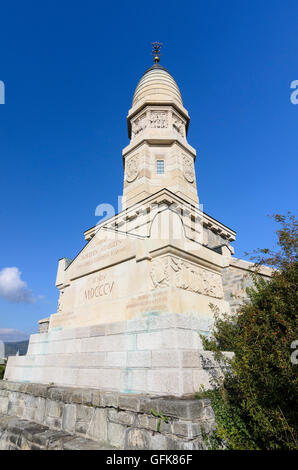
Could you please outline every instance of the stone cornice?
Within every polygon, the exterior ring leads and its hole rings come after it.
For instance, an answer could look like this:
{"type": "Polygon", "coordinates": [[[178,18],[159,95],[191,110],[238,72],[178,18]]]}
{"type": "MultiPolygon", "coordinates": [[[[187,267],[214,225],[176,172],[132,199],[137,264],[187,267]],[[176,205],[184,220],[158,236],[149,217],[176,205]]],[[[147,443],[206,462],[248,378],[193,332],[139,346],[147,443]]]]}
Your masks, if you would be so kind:
{"type": "Polygon", "coordinates": [[[128,154],[135,150],[139,147],[145,142],[152,145],[167,146],[173,145],[175,143],[183,149],[186,149],[193,157],[195,161],[196,157],[196,151],[186,140],[170,134],[170,132],[168,136],[164,136],[159,138],[151,138],[146,136],[146,132],[145,131],[141,138],[131,141],[130,144],[125,147],[122,151],[123,162],[128,154]]]}
{"type": "Polygon", "coordinates": [[[84,232],[85,239],[89,241],[101,227],[116,230],[126,223],[135,219],[141,214],[150,213],[152,206],[165,204],[171,207],[177,213],[188,210],[193,221],[203,219],[203,225],[207,228],[220,235],[225,239],[231,242],[235,240],[237,233],[220,222],[200,210],[199,207],[192,205],[167,189],[163,189],[148,197],[142,201],[131,206],[105,221],[101,224],[92,227],[84,232]]]}
{"type": "Polygon", "coordinates": [[[260,266],[256,267],[255,263],[240,259],[236,258],[231,258],[230,261],[230,266],[233,267],[247,271],[252,272],[256,272],[264,276],[271,277],[275,270],[274,269],[267,266],[260,266]]]}

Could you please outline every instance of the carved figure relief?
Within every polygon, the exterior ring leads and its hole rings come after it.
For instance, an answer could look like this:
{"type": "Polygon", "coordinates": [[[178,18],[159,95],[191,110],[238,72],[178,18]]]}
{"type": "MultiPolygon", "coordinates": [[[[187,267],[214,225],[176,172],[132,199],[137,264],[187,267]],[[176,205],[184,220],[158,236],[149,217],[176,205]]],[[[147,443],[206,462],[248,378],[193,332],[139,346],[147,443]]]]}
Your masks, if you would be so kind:
{"type": "Polygon", "coordinates": [[[168,127],[168,123],[167,114],[166,112],[152,111],[150,115],[150,127],[153,128],[166,128],[168,127]]]}
{"type": "Polygon", "coordinates": [[[183,155],[183,173],[185,178],[189,183],[193,183],[195,178],[193,161],[188,157],[185,155],[183,155]]]}
{"type": "Polygon", "coordinates": [[[173,127],[183,138],[184,136],[184,125],[183,121],[174,115],[173,116],[173,127]]]}
{"type": "Polygon", "coordinates": [[[130,158],[126,163],[126,179],[129,183],[133,181],[137,178],[139,171],[139,161],[137,156],[130,158]]]}
{"type": "Polygon", "coordinates": [[[60,291],[58,302],[57,311],[57,313],[62,311],[62,299],[64,292],[65,291],[60,291]]]}
{"type": "Polygon", "coordinates": [[[134,121],[132,123],[132,130],[133,136],[135,136],[145,129],[148,125],[148,121],[145,114],[144,114],[138,118],[134,121]]]}
{"type": "Polygon", "coordinates": [[[202,268],[193,266],[193,265],[177,258],[171,257],[168,262],[166,258],[153,261],[151,271],[150,273],[154,288],[165,287],[170,285],[170,279],[172,279],[171,284],[178,288],[205,295],[217,298],[223,298],[223,288],[220,274],[210,272],[202,268]]]}
{"type": "Polygon", "coordinates": [[[150,274],[153,284],[155,288],[169,286],[169,281],[168,264],[167,259],[162,259],[164,260],[153,260],[150,274]]]}
{"type": "Polygon", "coordinates": [[[223,298],[223,289],[220,275],[216,273],[213,273],[202,268],[196,267],[184,261],[175,258],[171,258],[171,267],[175,273],[175,278],[174,282],[176,287],[217,298],[223,298]]]}

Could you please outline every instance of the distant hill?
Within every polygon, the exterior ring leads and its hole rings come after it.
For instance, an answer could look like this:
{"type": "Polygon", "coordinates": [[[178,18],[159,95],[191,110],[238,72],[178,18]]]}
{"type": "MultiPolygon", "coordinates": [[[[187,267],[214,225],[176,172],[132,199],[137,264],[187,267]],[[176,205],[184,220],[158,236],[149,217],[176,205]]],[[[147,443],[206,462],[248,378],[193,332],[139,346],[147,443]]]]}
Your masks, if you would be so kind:
{"type": "Polygon", "coordinates": [[[6,342],[4,343],[5,347],[5,357],[11,356],[12,355],[16,355],[17,351],[19,351],[19,355],[26,355],[29,341],[27,340],[23,341],[15,342],[6,342]]]}

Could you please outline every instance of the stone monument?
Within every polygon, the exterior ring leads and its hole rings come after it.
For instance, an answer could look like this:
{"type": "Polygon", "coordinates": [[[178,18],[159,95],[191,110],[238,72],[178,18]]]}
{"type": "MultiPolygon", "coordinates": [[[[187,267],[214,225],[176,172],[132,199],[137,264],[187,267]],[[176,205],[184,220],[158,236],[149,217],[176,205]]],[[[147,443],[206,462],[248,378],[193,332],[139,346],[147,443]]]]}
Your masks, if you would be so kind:
{"type": "Polygon", "coordinates": [[[200,334],[209,334],[213,320],[213,305],[223,313],[231,310],[231,294],[245,288],[245,275],[251,268],[249,263],[234,258],[231,244],[235,239],[235,232],[202,211],[198,199],[195,169],[196,150],[186,141],[190,119],[177,84],[168,71],[159,64],[159,50],[157,46],[153,65],[144,73],[136,88],[127,118],[129,144],[123,151],[124,180],[122,210],[114,216],[85,231],[86,244],[74,259],[63,258],[59,260],[56,285],[60,292],[57,311],[48,318],[41,320],[39,333],[31,335],[27,355],[9,358],[4,378],[10,381],[90,388],[128,393],[183,396],[192,394],[202,385],[210,388],[212,376],[221,372],[211,354],[203,350],[200,334]]]}

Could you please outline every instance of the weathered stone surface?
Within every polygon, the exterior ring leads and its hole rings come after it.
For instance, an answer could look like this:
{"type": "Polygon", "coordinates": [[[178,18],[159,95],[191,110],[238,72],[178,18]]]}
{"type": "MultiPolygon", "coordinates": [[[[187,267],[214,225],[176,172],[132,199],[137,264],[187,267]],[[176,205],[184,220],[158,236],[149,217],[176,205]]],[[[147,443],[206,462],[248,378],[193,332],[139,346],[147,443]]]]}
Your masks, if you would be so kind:
{"type": "Polygon", "coordinates": [[[113,449],[113,447],[108,445],[100,444],[91,440],[86,439],[82,438],[75,438],[64,443],[63,445],[63,449],[66,450],[109,450],[113,449]]]}
{"type": "Polygon", "coordinates": [[[185,421],[174,421],[172,424],[172,433],[177,436],[192,439],[200,435],[201,435],[201,431],[200,427],[198,423],[189,422],[185,421]]]}
{"type": "Polygon", "coordinates": [[[73,389],[71,393],[71,401],[72,403],[76,403],[81,404],[83,401],[82,393],[82,389],[73,389]]]}
{"type": "Polygon", "coordinates": [[[62,428],[62,419],[60,418],[48,416],[45,419],[45,425],[51,428],[52,429],[61,430],[62,428]]]}
{"type": "Polygon", "coordinates": [[[47,429],[46,430],[42,430],[34,435],[34,440],[35,444],[40,446],[42,448],[47,449],[62,448],[62,440],[65,441],[68,439],[73,439],[73,436],[65,432],[47,429]]]}
{"type": "Polygon", "coordinates": [[[127,411],[118,411],[114,409],[110,409],[108,412],[108,417],[110,422],[118,423],[127,425],[131,425],[134,423],[135,419],[136,418],[134,413],[127,411]]]}
{"type": "Polygon", "coordinates": [[[166,449],[169,450],[193,450],[193,443],[190,441],[183,440],[172,436],[171,437],[167,436],[166,439],[166,449]]]}
{"type": "Polygon", "coordinates": [[[56,418],[61,418],[62,416],[63,407],[62,403],[55,401],[56,400],[47,399],[46,404],[46,412],[48,416],[56,418]]]}
{"type": "MultiPolygon", "coordinates": [[[[132,395],[114,392],[104,392],[83,389],[56,387],[48,387],[46,398],[36,395],[37,387],[30,387],[31,393],[27,393],[28,387],[22,388],[25,392],[15,391],[15,385],[8,382],[4,385],[0,381],[0,391],[5,391],[5,395],[0,396],[0,402],[4,399],[9,404],[4,406],[5,414],[0,415],[0,449],[12,446],[16,448],[29,449],[36,448],[63,449],[66,441],[73,440],[78,437],[95,441],[103,448],[111,446],[120,449],[146,448],[151,449],[197,449],[204,448],[201,431],[209,433],[215,428],[215,418],[209,399],[200,400],[180,399],[172,397],[152,397],[145,395],[132,395]],[[34,416],[29,420],[23,418],[28,416],[34,416]]],[[[69,446],[77,447],[83,441],[79,440],[69,446]]]]}
{"type": "Polygon", "coordinates": [[[179,417],[191,420],[200,417],[202,408],[202,404],[201,400],[182,400],[176,399],[159,398],[151,400],[151,407],[155,409],[156,411],[161,412],[166,416],[179,417]]]}
{"type": "Polygon", "coordinates": [[[150,436],[149,449],[152,450],[167,450],[167,439],[165,435],[160,433],[154,433],[150,436]]]}
{"type": "Polygon", "coordinates": [[[108,442],[114,447],[115,447],[119,449],[123,449],[124,447],[124,443],[126,426],[110,422],[108,424],[108,442]]]}
{"type": "Polygon", "coordinates": [[[34,409],[34,414],[32,419],[38,423],[43,423],[44,419],[45,419],[46,407],[46,399],[41,396],[40,397],[36,397],[36,405],[34,409]]]}
{"type": "Polygon", "coordinates": [[[66,404],[64,407],[63,413],[62,426],[63,429],[68,432],[73,433],[75,432],[75,428],[77,416],[77,408],[75,404],[66,404]]]}
{"type": "Polygon", "coordinates": [[[92,405],[96,407],[99,407],[101,405],[102,401],[102,392],[97,390],[92,390],[92,405]]]}
{"type": "Polygon", "coordinates": [[[119,398],[118,405],[120,409],[124,409],[132,411],[139,411],[140,409],[140,397],[137,395],[119,395],[119,398]]]}
{"type": "Polygon", "coordinates": [[[140,407],[139,411],[143,413],[151,414],[151,409],[153,406],[153,400],[157,399],[155,398],[151,398],[147,396],[140,396],[139,401],[140,399],[140,407]]]}
{"type": "Polygon", "coordinates": [[[136,425],[137,427],[147,429],[155,432],[157,429],[158,418],[145,414],[140,414],[137,416],[136,425]]]}
{"type": "Polygon", "coordinates": [[[117,392],[113,393],[106,392],[102,394],[101,399],[101,406],[108,407],[118,407],[119,399],[119,395],[117,392]]]}
{"type": "Polygon", "coordinates": [[[51,430],[47,427],[40,425],[31,422],[10,417],[5,419],[0,415],[0,450],[56,450],[97,450],[112,449],[111,445],[96,442],[92,440],[74,436],[68,433],[61,431],[55,431],[51,430]],[[3,433],[4,426],[6,429],[3,433]]]}
{"type": "Polygon", "coordinates": [[[86,434],[88,431],[89,426],[92,416],[93,411],[92,407],[85,406],[81,405],[82,406],[77,406],[76,411],[76,413],[75,432],[81,434],[86,434]]]}
{"type": "Polygon", "coordinates": [[[63,397],[64,389],[59,387],[50,387],[48,390],[48,397],[55,401],[62,401],[63,399],[63,397]]]}
{"type": "Polygon", "coordinates": [[[92,415],[89,426],[86,433],[86,436],[94,440],[105,443],[108,441],[107,434],[108,421],[107,416],[108,410],[103,408],[93,408],[92,415]]]}
{"type": "Polygon", "coordinates": [[[1,396],[0,399],[0,413],[6,414],[8,410],[8,404],[9,400],[8,396],[5,397],[1,396]]]}
{"type": "Polygon", "coordinates": [[[129,429],[126,434],[125,450],[126,449],[147,449],[149,448],[150,436],[149,432],[144,430],[136,429],[138,428],[132,428],[134,429],[129,429]]]}

